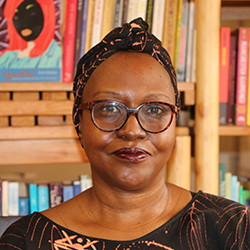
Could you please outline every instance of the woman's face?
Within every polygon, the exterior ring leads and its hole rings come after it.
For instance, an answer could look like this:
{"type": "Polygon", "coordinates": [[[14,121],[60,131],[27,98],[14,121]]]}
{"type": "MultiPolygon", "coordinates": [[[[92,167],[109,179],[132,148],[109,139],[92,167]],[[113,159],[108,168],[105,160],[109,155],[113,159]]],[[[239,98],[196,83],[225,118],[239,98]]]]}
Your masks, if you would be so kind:
{"type": "MultiPolygon", "coordinates": [[[[154,185],[164,178],[163,172],[164,166],[169,158],[175,141],[175,117],[170,127],[162,133],[155,134],[144,131],[140,126],[134,114],[131,114],[123,127],[116,131],[112,132],[105,132],[98,129],[92,122],[89,110],[83,110],[80,119],[81,141],[88,157],[92,168],[93,181],[110,185],[129,190],[137,190],[145,187],[149,185],[154,185]]],[[[130,108],[135,108],[144,103],[151,101],[158,101],[175,104],[175,96],[171,81],[167,72],[159,62],[148,54],[135,52],[117,52],[100,65],[93,73],[89,79],[84,89],[83,94],[82,103],[106,99],[111,99],[121,102],[130,108]]]]}

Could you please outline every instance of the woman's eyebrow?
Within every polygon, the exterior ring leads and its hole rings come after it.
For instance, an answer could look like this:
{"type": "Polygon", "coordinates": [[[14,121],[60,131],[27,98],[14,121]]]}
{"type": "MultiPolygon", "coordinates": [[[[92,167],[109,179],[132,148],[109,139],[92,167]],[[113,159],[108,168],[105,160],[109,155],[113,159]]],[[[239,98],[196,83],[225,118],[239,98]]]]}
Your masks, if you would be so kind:
{"type": "Polygon", "coordinates": [[[108,91],[101,91],[94,93],[94,95],[92,96],[97,97],[100,95],[103,95],[104,94],[117,97],[121,97],[122,95],[116,92],[108,91]]]}
{"type": "Polygon", "coordinates": [[[164,97],[168,99],[169,101],[170,99],[171,98],[167,95],[162,93],[153,93],[148,95],[144,98],[155,98],[164,97]]]}

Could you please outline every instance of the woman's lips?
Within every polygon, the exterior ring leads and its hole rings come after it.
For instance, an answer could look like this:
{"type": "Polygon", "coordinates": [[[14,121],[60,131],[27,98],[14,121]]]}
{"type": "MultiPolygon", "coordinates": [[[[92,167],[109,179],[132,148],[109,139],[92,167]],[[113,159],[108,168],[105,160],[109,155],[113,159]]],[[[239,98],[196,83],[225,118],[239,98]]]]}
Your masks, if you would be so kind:
{"type": "Polygon", "coordinates": [[[115,155],[117,157],[128,160],[128,161],[137,162],[145,159],[151,155],[146,151],[140,148],[132,147],[124,147],[126,148],[122,148],[114,152],[113,155],[115,155]]]}

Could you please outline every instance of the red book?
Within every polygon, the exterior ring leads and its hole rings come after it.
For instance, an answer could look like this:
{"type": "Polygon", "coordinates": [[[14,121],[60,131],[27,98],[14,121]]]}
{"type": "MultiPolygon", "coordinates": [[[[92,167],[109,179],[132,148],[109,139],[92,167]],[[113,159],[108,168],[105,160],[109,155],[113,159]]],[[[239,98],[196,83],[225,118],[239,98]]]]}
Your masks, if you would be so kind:
{"type": "Polygon", "coordinates": [[[231,31],[229,27],[222,27],[220,31],[220,70],[219,91],[219,124],[224,126],[227,122],[227,108],[228,96],[229,76],[229,67],[230,47],[230,35],[231,31]]]}
{"type": "Polygon", "coordinates": [[[66,20],[65,33],[64,41],[63,56],[63,67],[62,78],[63,82],[72,82],[73,78],[74,59],[75,43],[76,26],[77,14],[77,7],[78,1],[76,0],[67,0],[66,20]]]}
{"type": "Polygon", "coordinates": [[[243,28],[239,28],[238,47],[237,69],[237,73],[236,94],[236,116],[235,121],[236,125],[246,125],[246,121],[247,101],[248,79],[248,71],[249,49],[249,28],[241,27],[243,28]]]}

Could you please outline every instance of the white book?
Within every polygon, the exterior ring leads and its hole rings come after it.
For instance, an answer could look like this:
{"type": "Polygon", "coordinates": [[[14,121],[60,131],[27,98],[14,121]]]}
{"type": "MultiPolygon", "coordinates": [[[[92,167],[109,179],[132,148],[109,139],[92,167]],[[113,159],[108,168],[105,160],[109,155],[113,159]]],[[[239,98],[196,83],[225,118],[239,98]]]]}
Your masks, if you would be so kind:
{"type": "Polygon", "coordinates": [[[96,45],[96,44],[100,42],[101,38],[102,23],[103,9],[104,4],[104,0],[96,0],[95,3],[94,16],[93,23],[92,36],[92,40],[91,45],[92,47],[96,45]]]}
{"type": "Polygon", "coordinates": [[[156,36],[158,39],[162,41],[163,35],[164,20],[165,4],[165,0],[154,0],[153,12],[152,27],[152,34],[156,36]]]}
{"type": "Polygon", "coordinates": [[[128,6],[127,21],[128,23],[138,17],[139,7],[139,0],[132,0],[131,2],[131,0],[128,2],[128,6]]]}
{"type": "Polygon", "coordinates": [[[11,216],[18,216],[19,214],[19,183],[17,182],[9,182],[8,187],[8,215],[11,216]]]}
{"type": "Polygon", "coordinates": [[[8,181],[4,180],[6,181],[2,181],[2,216],[7,216],[9,215],[8,208],[8,181]]]}
{"type": "Polygon", "coordinates": [[[82,192],[90,188],[91,186],[92,188],[92,181],[91,176],[87,175],[82,175],[80,176],[81,188],[81,192],[82,192]]]}
{"type": "Polygon", "coordinates": [[[194,33],[194,22],[195,8],[195,4],[193,0],[191,0],[189,3],[189,8],[188,33],[187,42],[186,59],[186,77],[185,81],[188,82],[192,81],[191,80],[191,73],[192,55],[194,33]]]}

